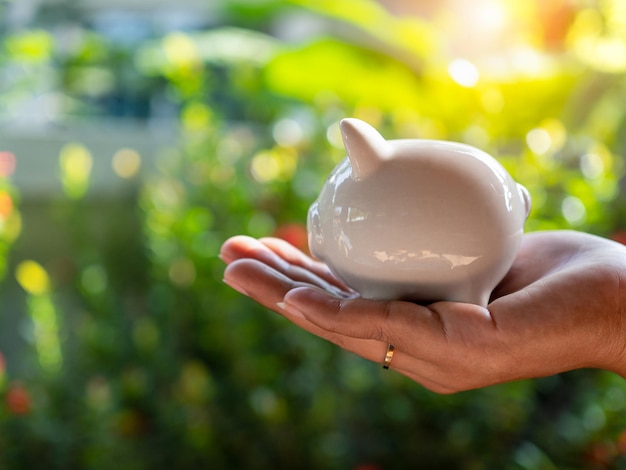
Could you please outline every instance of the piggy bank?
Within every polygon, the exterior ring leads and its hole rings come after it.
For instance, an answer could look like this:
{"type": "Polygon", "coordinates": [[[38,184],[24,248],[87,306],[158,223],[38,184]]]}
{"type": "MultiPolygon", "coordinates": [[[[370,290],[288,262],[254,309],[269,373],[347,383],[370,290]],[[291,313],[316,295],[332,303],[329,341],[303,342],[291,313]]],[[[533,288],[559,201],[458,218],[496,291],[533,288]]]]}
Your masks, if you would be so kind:
{"type": "Polygon", "coordinates": [[[493,290],[510,268],[518,252],[530,206],[530,196],[524,187],[516,183],[504,168],[488,154],[469,145],[435,140],[386,140],[370,125],[356,119],[344,119],[340,124],[347,157],[335,167],[309,211],[307,223],[310,252],[325,263],[335,275],[364,298],[406,300],[424,304],[440,301],[456,301],[486,306],[493,290]]]}

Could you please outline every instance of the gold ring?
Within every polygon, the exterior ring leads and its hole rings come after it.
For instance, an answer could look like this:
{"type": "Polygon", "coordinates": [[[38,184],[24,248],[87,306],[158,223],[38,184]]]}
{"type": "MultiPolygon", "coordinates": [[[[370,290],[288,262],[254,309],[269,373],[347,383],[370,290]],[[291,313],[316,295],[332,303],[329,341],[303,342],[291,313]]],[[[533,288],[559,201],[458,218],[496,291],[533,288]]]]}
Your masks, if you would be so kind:
{"type": "Polygon", "coordinates": [[[393,358],[393,356],[395,348],[392,344],[389,344],[386,353],[383,364],[383,369],[389,369],[390,364],[393,358]]]}

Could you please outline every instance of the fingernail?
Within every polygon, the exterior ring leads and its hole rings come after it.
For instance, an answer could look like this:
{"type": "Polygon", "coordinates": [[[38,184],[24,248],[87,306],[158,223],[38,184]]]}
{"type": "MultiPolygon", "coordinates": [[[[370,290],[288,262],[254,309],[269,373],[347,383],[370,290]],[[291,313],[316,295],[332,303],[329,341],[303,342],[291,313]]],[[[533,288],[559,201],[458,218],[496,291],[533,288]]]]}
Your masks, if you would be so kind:
{"type": "Polygon", "coordinates": [[[241,286],[235,282],[231,280],[225,279],[224,277],[223,282],[230,287],[240,293],[247,296],[248,292],[241,286]]]}
{"type": "Polygon", "coordinates": [[[305,317],[301,311],[293,306],[294,305],[288,305],[287,303],[283,301],[284,302],[279,302],[276,304],[278,308],[288,313],[291,317],[305,318],[305,317]]]}

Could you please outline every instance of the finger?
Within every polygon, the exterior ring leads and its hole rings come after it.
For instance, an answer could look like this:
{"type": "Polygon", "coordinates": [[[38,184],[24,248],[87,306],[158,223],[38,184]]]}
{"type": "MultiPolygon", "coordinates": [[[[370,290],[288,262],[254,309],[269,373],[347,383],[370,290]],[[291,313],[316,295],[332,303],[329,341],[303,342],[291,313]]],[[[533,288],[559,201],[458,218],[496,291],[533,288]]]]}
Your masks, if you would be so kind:
{"type": "Polygon", "coordinates": [[[257,239],[247,236],[239,235],[230,238],[223,243],[220,252],[220,256],[228,265],[236,260],[249,258],[258,260],[277,270],[281,271],[287,268],[289,263],[281,258],[276,253],[269,249],[257,239]]]}
{"type": "Polygon", "coordinates": [[[220,254],[221,258],[227,263],[243,258],[250,258],[257,259],[280,271],[284,271],[290,265],[298,266],[312,272],[331,283],[336,283],[337,281],[325,264],[315,261],[287,242],[281,239],[275,238],[268,238],[257,239],[246,236],[240,235],[228,239],[223,245],[220,254]]]}
{"type": "Polygon", "coordinates": [[[447,344],[446,332],[438,313],[421,306],[409,302],[393,301],[375,301],[358,298],[354,299],[341,299],[330,296],[315,289],[292,289],[285,297],[285,302],[290,309],[300,312],[303,316],[323,329],[335,333],[361,339],[373,339],[399,347],[404,351],[413,354],[416,350],[413,339],[420,339],[420,348],[429,351],[441,351],[447,344]]]}
{"type": "MultiPolygon", "coordinates": [[[[301,264],[292,264],[259,240],[245,236],[237,236],[225,241],[221,251],[221,256],[228,264],[240,260],[255,260],[280,273],[296,282],[313,285],[329,291],[334,295],[345,296],[355,294],[339,287],[337,281],[333,282],[325,272],[311,260],[306,261],[307,257],[303,253],[300,260],[301,264]],[[310,267],[315,270],[308,269],[310,267]]],[[[262,275],[267,272],[262,270],[259,266],[254,267],[262,275]]],[[[293,252],[289,258],[296,260],[293,252]]],[[[230,276],[229,280],[238,282],[230,276]]],[[[292,247],[294,251],[298,250],[292,247]]]]}
{"type": "MultiPolygon", "coordinates": [[[[266,307],[276,311],[277,304],[282,302],[285,295],[291,289],[299,287],[321,287],[302,280],[305,277],[294,279],[267,265],[255,259],[239,259],[228,265],[224,273],[224,282],[240,292],[252,298],[266,307]]],[[[331,293],[334,289],[339,296],[345,294],[334,287],[322,286],[321,288],[328,288],[331,293]]],[[[320,282],[315,277],[314,282],[320,282]]]]}
{"type": "Polygon", "coordinates": [[[258,240],[283,259],[293,265],[299,266],[314,273],[321,278],[334,285],[344,290],[350,290],[347,286],[336,277],[324,263],[314,260],[284,240],[277,238],[263,238],[258,240]]]}
{"type": "Polygon", "coordinates": [[[286,276],[264,263],[255,259],[241,259],[231,262],[224,271],[224,282],[245,295],[250,297],[268,308],[275,308],[277,302],[282,301],[283,295],[296,285],[305,285],[295,283],[292,279],[286,276]]]}

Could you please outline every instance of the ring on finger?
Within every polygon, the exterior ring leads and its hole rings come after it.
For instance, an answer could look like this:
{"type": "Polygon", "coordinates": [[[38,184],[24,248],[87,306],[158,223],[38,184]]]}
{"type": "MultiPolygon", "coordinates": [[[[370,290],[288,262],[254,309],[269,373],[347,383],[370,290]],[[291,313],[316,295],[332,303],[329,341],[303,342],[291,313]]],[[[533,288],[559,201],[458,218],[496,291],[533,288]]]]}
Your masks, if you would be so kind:
{"type": "Polygon", "coordinates": [[[392,344],[389,344],[387,348],[387,349],[383,364],[383,369],[389,369],[394,354],[395,348],[392,344]]]}

